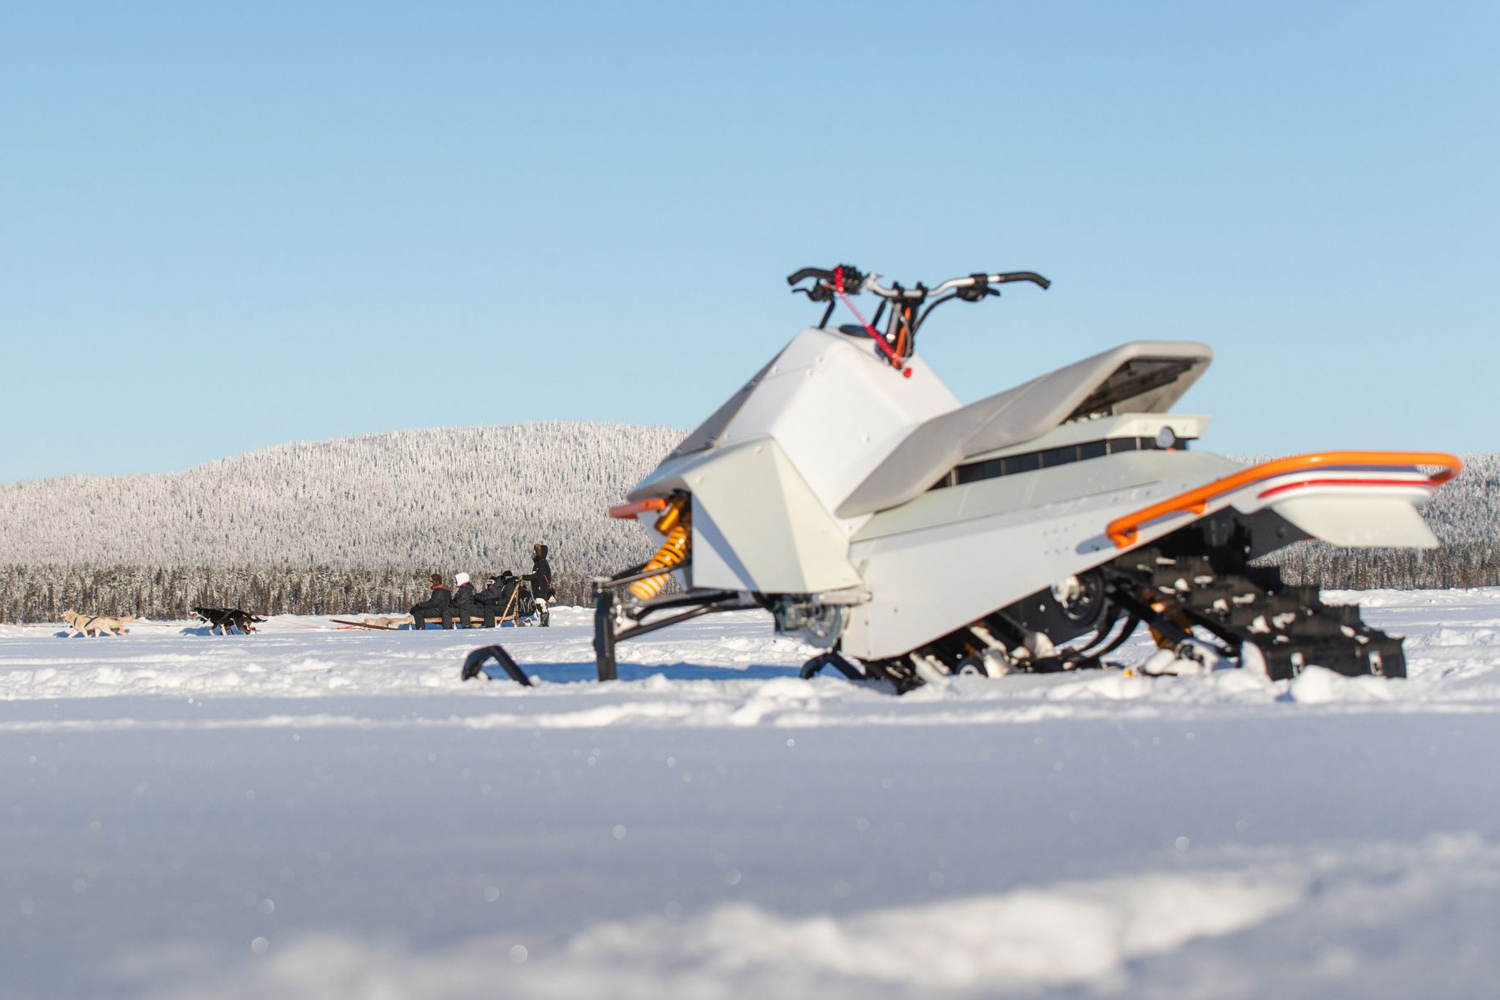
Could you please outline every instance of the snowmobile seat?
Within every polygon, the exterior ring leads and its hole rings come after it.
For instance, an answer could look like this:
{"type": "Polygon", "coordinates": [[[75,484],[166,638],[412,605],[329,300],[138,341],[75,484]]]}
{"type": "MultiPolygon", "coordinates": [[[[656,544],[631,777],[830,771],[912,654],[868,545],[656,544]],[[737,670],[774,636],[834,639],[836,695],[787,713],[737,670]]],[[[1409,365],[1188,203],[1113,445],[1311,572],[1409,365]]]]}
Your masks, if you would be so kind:
{"type": "Polygon", "coordinates": [[[839,517],[852,517],[897,506],[925,492],[965,458],[1027,442],[1066,422],[1097,416],[1168,411],[1204,371],[1213,358],[1210,346],[1196,342],[1136,341],[1119,346],[919,424],[835,510],[839,517]]]}

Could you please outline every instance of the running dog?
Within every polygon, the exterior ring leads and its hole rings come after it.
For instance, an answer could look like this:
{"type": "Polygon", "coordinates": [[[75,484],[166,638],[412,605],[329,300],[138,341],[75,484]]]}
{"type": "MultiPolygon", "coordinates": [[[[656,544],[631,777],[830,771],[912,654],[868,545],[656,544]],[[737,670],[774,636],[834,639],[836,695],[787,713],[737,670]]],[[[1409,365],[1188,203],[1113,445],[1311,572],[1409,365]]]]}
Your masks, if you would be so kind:
{"type": "Polygon", "coordinates": [[[128,625],[136,621],[136,615],[128,618],[83,615],[75,612],[70,608],[63,613],[64,621],[70,629],[69,638],[79,635],[94,637],[103,634],[122,636],[126,633],[128,625]]]}
{"type": "Polygon", "coordinates": [[[256,631],[252,623],[265,622],[265,618],[259,617],[240,609],[232,609],[196,607],[191,610],[194,617],[209,625],[209,634],[213,634],[215,628],[219,629],[222,635],[229,635],[231,629],[237,627],[244,635],[256,631]]]}

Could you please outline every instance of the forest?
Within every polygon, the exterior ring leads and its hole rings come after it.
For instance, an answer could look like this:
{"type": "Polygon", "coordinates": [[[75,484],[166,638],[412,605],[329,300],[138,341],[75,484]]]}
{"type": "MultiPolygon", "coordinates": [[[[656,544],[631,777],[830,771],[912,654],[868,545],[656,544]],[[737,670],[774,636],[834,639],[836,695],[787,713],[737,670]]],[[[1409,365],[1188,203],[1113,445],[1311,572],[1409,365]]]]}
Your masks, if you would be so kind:
{"type": "MultiPolygon", "coordinates": [[[[180,619],[195,605],[241,607],[265,614],[342,614],[402,610],[424,596],[428,574],[468,571],[478,582],[505,569],[528,573],[533,541],[548,543],[562,602],[587,604],[589,578],[645,560],[652,548],[645,531],[603,516],[683,435],[676,429],[603,423],[555,422],[518,425],[406,431],[264,449],[176,473],[112,477],[80,476],[0,484],[0,622],[56,621],[68,606],[94,614],[136,614],[155,619],[180,619]]],[[[1302,542],[1272,556],[1289,580],[1336,588],[1443,588],[1500,584],[1500,455],[1467,455],[1465,471],[1425,509],[1444,547],[1434,551],[1340,549],[1320,543],[1302,542]]]]}

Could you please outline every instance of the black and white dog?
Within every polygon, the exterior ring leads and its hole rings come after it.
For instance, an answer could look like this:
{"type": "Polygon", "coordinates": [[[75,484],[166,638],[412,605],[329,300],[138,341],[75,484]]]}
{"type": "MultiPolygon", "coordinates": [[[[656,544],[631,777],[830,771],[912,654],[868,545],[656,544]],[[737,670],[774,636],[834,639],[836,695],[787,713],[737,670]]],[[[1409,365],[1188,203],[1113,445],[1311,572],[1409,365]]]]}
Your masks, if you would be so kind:
{"type": "Polygon", "coordinates": [[[222,635],[229,635],[232,627],[237,627],[244,635],[256,631],[252,623],[265,622],[265,618],[259,617],[240,609],[232,609],[196,607],[191,610],[195,617],[209,625],[209,633],[212,634],[215,628],[220,629],[222,635]]]}

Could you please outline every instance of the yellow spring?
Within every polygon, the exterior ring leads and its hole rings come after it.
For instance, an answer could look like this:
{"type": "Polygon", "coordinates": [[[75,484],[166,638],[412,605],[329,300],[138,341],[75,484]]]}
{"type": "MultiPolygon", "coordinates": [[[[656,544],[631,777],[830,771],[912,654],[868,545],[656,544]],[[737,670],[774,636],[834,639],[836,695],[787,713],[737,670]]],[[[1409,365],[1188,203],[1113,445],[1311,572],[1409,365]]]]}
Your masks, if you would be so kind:
{"type": "MultiPolygon", "coordinates": [[[[689,529],[687,524],[675,518],[675,523],[657,552],[645,566],[645,570],[660,569],[667,570],[681,563],[686,556],[689,543],[689,529]]],[[[656,596],[665,586],[669,578],[669,572],[663,572],[632,583],[627,590],[639,600],[648,600],[656,596]]]]}

